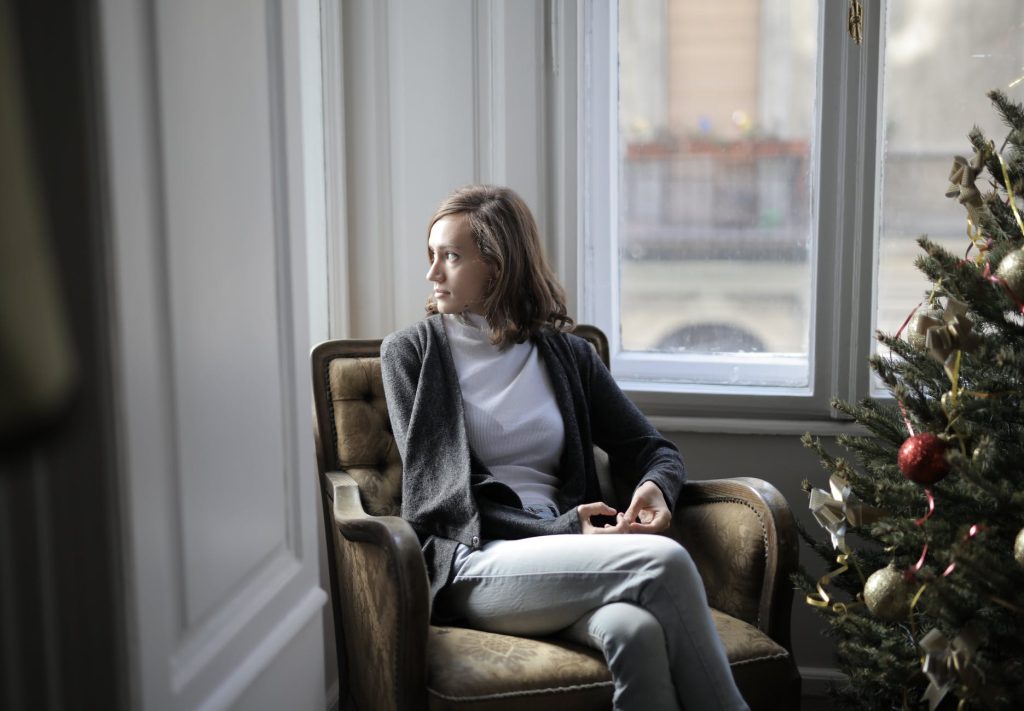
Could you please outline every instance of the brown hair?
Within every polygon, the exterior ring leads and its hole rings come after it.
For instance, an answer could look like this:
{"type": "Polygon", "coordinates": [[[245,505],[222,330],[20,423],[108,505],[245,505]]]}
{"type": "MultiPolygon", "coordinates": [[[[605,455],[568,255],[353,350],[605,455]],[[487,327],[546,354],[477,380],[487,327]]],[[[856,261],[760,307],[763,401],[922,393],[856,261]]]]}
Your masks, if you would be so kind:
{"type": "MultiPolygon", "coordinates": [[[[465,216],[473,239],[485,262],[495,269],[493,284],[484,298],[483,309],[491,329],[491,341],[495,344],[521,343],[547,329],[556,331],[572,330],[574,322],[567,314],[565,292],[547,263],[541,245],[538,226],[529,208],[519,195],[509,188],[481,185],[471,185],[455,191],[441,203],[430,222],[428,234],[438,220],[449,215],[461,214],[465,216]]],[[[433,296],[427,300],[427,314],[439,313],[433,296]]]]}

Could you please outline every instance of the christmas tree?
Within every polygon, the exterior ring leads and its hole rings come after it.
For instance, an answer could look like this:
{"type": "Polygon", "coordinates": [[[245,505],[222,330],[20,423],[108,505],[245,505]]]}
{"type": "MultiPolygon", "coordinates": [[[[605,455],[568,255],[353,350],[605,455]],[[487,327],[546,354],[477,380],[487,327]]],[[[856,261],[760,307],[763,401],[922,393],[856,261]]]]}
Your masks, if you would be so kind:
{"type": "Polygon", "coordinates": [[[1024,224],[1017,203],[1024,195],[1024,108],[997,90],[988,95],[1010,131],[998,146],[976,127],[968,134],[974,155],[955,158],[946,195],[965,207],[967,229],[964,250],[955,255],[922,236],[916,264],[932,285],[897,334],[876,334],[886,353],[871,357],[871,367],[890,392],[893,399],[832,404],[868,429],[872,436],[841,436],[838,442],[856,461],[834,456],[817,440],[805,435],[804,444],[818,453],[828,475],[826,484],[805,482],[814,516],[829,534],[803,530],[804,537],[829,565],[825,577],[798,576],[809,602],[823,614],[837,643],[837,661],[848,680],[832,689],[842,706],[861,709],[1024,709],[1024,224]]]}

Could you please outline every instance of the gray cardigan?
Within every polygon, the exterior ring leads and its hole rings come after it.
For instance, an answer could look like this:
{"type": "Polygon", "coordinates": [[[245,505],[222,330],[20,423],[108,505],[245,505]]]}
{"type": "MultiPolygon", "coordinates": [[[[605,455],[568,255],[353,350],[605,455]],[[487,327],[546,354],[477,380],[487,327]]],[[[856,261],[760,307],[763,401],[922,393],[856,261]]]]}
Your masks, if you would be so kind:
{"type": "Polygon", "coordinates": [[[470,449],[464,421],[462,395],[441,317],[436,314],[384,338],[381,351],[382,374],[392,428],[403,463],[401,515],[417,533],[423,547],[433,599],[448,581],[457,543],[477,548],[482,541],[581,532],[576,505],[601,500],[594,460],[593,445],[601,447],[611,458],[613,470],[642,482],[651,480],[661,489],[671,510],[685,479],[685,467],[675,446],[663,438],[621,391],[589,343],[576,336],[563,333],[543,333],[535,338],[565,424],[565,444],[560,466],[559,517],[543,520],[524,510],[518,497],[508,486],[495,480],[470,449]]]}

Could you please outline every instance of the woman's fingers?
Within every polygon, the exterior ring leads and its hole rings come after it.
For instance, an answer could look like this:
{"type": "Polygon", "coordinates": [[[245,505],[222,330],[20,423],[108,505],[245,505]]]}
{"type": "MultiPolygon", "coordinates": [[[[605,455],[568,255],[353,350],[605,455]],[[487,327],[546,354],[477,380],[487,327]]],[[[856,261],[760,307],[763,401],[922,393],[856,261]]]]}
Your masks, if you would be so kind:
{"type": "Polygon", "coordinates": [[[671,522],[671,514],[662,502],[654,502],[654,505],[647,505],[646,501],[635,500],[626,512],[618,512],[612,507],[602,502],[594,502],[578,505],[577,510],[580,519],[582,532],[587,534],[598,533],[659,533],[668,529],[671,522]],[[591,518],[597,516],[614,516],[615,523],[594,524],[591,518]]]}
{"type": "Polygon", "coordinates": [[[577,509],[581,519],[588,519],[594,516],[613,516],[617,514],[617,511],[603,502],[592,502],[579,505],[577,509]]]}
{"type": "Polygon", "coordinates": [[[628,526],[622,513],[618,513],[616,516],[616,524],[606,523],[603,527],[599,528],[595,527],[592,532],[604,534],[613,533],[628,533],[628,526]]]}
{"type": "Polygon", "coordinates": [[[638,521],[630,522],[628,526],[629,531],[635,533],[658,533],[668,529],[671,521],[671,516],[666,509],[660,510],[646,509],[641,511],[638,521]]]}
{"type": "Polygon", "coordinates": [[[577,512],[580,519],[582,532],[586,534],[595,533],[615,533],[628,532],[628,527],[622,513],[618,513],[615,509],[602,502],[592,502],[577,506],[577,512]],[[595,516],[616,516],[616,524],[606,523],[602,526],[594,524],[591,519],[595,516]]]}

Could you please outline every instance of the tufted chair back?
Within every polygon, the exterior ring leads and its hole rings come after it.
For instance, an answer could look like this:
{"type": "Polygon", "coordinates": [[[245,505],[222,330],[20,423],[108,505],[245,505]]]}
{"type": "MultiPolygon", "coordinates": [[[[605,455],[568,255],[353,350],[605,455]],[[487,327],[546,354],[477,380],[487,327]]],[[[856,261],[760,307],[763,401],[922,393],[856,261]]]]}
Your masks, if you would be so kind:
{"type": "Polygon", "coordinates": [[[374,349],[378,352],[352,357],[336,357],[325,363],[328,401],[328,422],[331,428],[325,454],[329,459],[326,470],[345,471],[357,481],[364,509],[372,515],[398,515],[400,511],[402,464],[391,429],[383,388],[378,344],[374,349]],[[345,437],[337,436],[344,431],[345,437]]]}
{"type": "MultiPolygon", "coordinates": [[[[317,449],[320,471],[345,471],[358,483],[361,500],[366,512],[376,516],[399,515],[401,506],[401,484],[402,466],[391,428],[382,382],[380,358],[380,340],[337,342],[337,348],[324,352],[314,366],[322,371],[314,376],[322,378],[327,387],[315,392],[318,423],[323,423],[317,429],[317,449]]],[[[607,339],[601,331],[589,325],[579,325],[574,332],[589,341],[607,366],[609,353],[607,339]]],[[[602,485],[608,486],[607,472],[601,469],[602,485]]]]}

